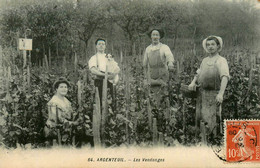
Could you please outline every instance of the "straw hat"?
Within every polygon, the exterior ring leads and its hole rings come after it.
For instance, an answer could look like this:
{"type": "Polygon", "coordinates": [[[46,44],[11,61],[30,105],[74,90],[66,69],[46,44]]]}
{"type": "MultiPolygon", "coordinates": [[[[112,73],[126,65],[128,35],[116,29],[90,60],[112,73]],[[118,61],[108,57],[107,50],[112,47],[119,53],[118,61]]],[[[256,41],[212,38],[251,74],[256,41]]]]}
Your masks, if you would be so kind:
{"type": "Polygon", "coordinates": [[[218,51],[220,52],[222,49],[223,45],[223,41],[221,37],[212,35],[210,36],[209,36],[205,39],[203,40],[202,45],[204,49],[208,54],[210,52],[208,51],[206,46],[206,42],[208,39],[209,38],[214,37],[219,41],[220,47],[218,51]]]}

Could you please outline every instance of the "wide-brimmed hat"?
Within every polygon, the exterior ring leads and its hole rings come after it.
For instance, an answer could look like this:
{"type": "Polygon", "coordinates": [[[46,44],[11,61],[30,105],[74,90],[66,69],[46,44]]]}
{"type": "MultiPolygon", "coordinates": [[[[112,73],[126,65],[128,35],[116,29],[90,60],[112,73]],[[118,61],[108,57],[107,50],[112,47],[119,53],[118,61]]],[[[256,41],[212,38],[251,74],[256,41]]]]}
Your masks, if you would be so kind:
{"type": "Polygon", "coordinates": [[[219,41],[219,45],[220,45],[218,52],[220,52],[222,49],[223,45],[223,41],[221,37],[213,35],[209,36],[205,39],[203,40],[202,45],[204,49],[208,54],[210,52],[207,50],[206,43],[209,38],[214,37],[219,41]]]}
{"type": "Polygon", "coordinates": [[[55,81],[53,85],[53,89],[56,90],[58,88],[59,84],[63,83],[67,84],[68,87],[70,87],[70,83],[68,81],[65,77],[61,77],[59,78],[55,81]]]}
{"type": "Polygon", "coordinates": [[[162,39],[163,38],[165,33],[164,32],[162,29],[158,28],[153,28],[149,30],[147,34],[151,39],[151,35],[152,31],[157,30],[158,31],[160,35],[160,39],[162,39]]]}

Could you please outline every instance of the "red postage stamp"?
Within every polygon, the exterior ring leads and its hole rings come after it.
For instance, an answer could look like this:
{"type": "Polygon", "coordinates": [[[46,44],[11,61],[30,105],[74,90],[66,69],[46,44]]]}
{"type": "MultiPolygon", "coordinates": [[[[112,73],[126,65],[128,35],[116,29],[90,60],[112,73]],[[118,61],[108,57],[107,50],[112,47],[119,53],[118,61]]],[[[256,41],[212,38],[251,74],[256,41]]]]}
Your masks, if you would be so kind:
{"type": "Polygon", "coordinates": [[[226,153],[226,160],[229,162],[259,162],[260,160],[260,145],[259,147],[260,141],[259,137],[260,131],[260,120],[226,120],[225,123],[226,129],[225,133],[226,153]]]}

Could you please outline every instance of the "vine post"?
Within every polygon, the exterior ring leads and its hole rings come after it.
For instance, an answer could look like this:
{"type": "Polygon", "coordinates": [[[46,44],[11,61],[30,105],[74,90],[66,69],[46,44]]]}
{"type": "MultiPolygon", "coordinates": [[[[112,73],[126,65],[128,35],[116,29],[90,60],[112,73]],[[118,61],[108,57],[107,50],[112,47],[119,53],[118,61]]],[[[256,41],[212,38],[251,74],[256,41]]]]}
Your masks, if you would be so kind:
{"type": "Polygon", "coordinates": [[[0,95],[3,91],[4,93],[4,73],[3,62],[2,47],[0,44],[0,95]]]}
{"type": "Polygon", "coordinates": [[[6,87],[7,91],[7,95],[10,96],[10,90],[9,92],[11,78],[11,68],[12,67],[8,66],[7,79],[7,89],[6,87]]]}
{"type": "Polygon", "coordinates": [[[169,121],[171,117],[170,108],[170,103],[169,98],[166,98],[166,104],[165,117],[167,123],[168,121],[168,119],[169,121]]]}
{"type": "Polygon", "coordinates": [[[93,130],[94,146],[95,147],[101,147],[100,132],[101,116],[100,101],[98,88],[96,86],[95,99],[95,103],[93,115],[93,121],[92,126],[93,130]]]}
{"type": "Polygon", "coordinates": [[[50,47],[48,47],[48,51],[49,59],[49,65],[48,63],[50,70],[52,65],[51,56],[51,51],[50,47]]]}
{"type": "Polygon", "coordinates": [[[23,50],[23,91],[27,90],[26,89],[26,76],[27,70],[26,66],[27,62],[27,51],[25,50],[23,50]]]}
{"type": "Polygon", "coordinates": [[[157,123],[157,119],[155,118],[153,118],[153,144],[154,146],[158,145],[158,136],[157,123]]]}
{"type": "Polygon", "coordinates": [[[63,59],[62,67],[63,71],[63,74],[66,74],[67,73],[67,69],[66,64],[67,66],[66,56],[64,54],[63,59]]]}
{"type": "Polygon", "coordinates": [[[49,71],[49,66],[48,59],[46,54],[44,54],[45,66],[46,70],[49,71]]]}
{"type": "Polygon", "coordinates": [[[83,107],[82,106],[82,84],[80,80],[77,82],[78,91],[77,89],[77,96],[79,108],[83,107]]]}
{"type": "Polygon", "coordinates": [[[103,95],[102,100],[102,112],[101,127],[101,138],[103,142],[102,143],[104,142],[105,134],[105,127],[107,116],[107,109],[108,111],[107,102],[107,88],[108,72],[108,66],[106,66],[105,78],[103,80],[103,92],[102,97],[103,95]]]}
{"type": "Polygon", "coordinates": [[[201,139],[202,144],[207,144],[207,140],[206,129],[205,123],[202,121],[200,121],[200,125],[201,139]]]}
{"type": "Polygon", "coordinates": [[[148,62],[147,78],[148,82],[147,95],[147,104],[148,120],[148,124],[151,131],[152,131],[153,127],[152,129],[152,115],[153,117],[151,110],[152,110],[151,108],[150,93],[150,82],[151,84],[150,75],[150,67],[148,62]]]}
{"type": "Polygon", "coordinates": [[[201,99],[202,99],[201,92],[199,92],[198,96],[197,94],[196,103],[196,110],[195,123],[195,127],[196,129],[195,134],[195,138],[198,140],[199,129],[200,125],[201,112],[200,110],[202,105],[201,102],[202,102],[201,99]]]}
{"type": "MultiPolygon", "coordinates": [[[[130,67],[126,66],[126,70],[125,85],[125,96],[126,104],[125,109],[126,107],[125,116],[127,120],[128,120],[129,118],[129,114],[130,98],[130,91],[129,76],[130,76],[129,73],[129,68],[130,67]]],[[[125,127],[126,133],[126,139],[129,144],[129,128],[128,124],[129,125],[128,121],[127,121],[126,122],[126,129],[125,127]]]]}
{"type": "Polygon", "coordinates": [[[183,132],[185,138],[186,136],[186,118],[185,114],[187,101],[185,97],[184,96],[183,109],[182,108],[183,116],[183,132]]]}
{"type": "Polygon", "coordinates": [[[162,146],[164,146],[163,139],[163,133],[161,132],[159,132],[159,138],[158,142],[159,140],[159,145],[162,146]]]}
{"type": "Polygon", "coordinates": [[[74,71],[77,72],[77,70],[78,58],[76,52],[75,52],[74,56],[75,54],[74,61],[74,71]]]}
{"type": "Polygon", "coordinates": [[[27,86],[29,91],[31,90],[31,86],[30,88],[31,83],[30,76],[31,78],[30,70],[30,66],[27,66],[27,86]]]}

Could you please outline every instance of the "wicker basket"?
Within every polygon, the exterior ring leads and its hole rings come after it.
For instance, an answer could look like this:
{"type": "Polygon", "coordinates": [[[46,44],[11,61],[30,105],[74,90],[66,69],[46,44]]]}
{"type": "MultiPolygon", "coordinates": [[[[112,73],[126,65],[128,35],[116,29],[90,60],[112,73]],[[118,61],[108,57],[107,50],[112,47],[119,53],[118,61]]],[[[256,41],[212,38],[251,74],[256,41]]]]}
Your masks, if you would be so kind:
{"type": "Polygon", "coordinates": [[[199,91],[197,87],[196,91],[192,91],[188,89],[188,85],[182,84],[181,83],[181,87],[180,90],[184,97],[193,98],[197,98],[198,93],[199,91]]]}

